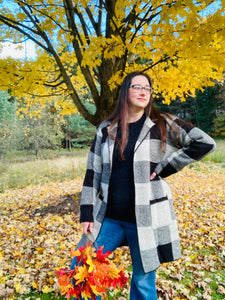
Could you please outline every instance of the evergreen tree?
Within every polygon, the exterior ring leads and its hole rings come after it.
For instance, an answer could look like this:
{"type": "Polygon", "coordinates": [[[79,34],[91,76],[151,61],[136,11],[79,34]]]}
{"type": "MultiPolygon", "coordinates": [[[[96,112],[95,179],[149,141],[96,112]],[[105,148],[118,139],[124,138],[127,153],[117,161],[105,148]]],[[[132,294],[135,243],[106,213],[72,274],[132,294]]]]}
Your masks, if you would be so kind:
{"type": "MultiPolygon", "coordinates": [[[[224,102],[221,98],[222,86],[218,84],[214,86],[205,88],[204,91],[196,90],[196,97],[187,97],[185,102],[181,102],[179,98],[175,100],[171,101],[171,105],[164,104],[162,97],[158,96],[155,100],[155,104],[157,108],[163,111],[176,115],[198,127],[205,131],[205,132],[213,134],[214,129],[214,119],[218,117],[219,106],[220,107],[224,106],[224,102]]],[[[220,116],[221,114],[221,108],[220,110],[220,116]]]]}
{"type": "Polygon", "coordinates": [[[15,108],[15,104],[13,102],[9,101],[11,97],[9,93],[7,92],[0,91],[0,122],[1,124],[8,123],[12,122],[14,119],[15,108]]]}
{"type": "Polygon", "coordinates": [[[216,109],[218,102],[219,87],[220,86],[216,85],[213,87],[208,87],[203,91],[205,92],[197,91],[196,96],[197,109],[196,114],[196,125],[200,127],[203,130],[208,133],[212,133],[213,127],[213,121],[216,116],[216,109]]]}
{"type": "MultiPolygon", "coordinates": [[[[91,123],[86,120],[78,113],[74,114],[68,115],[64,117],[65,123],[63,127],[63,131],[65,135],[65,144],[66,148],[75,147],[77,148],[80,147],[90,146],[93,140],[96,129],[91,123]]],[[[90,112],[94,113],[95,108],[93,104],[86,101],[85,105],[90,112]]]]}
{"type": "Polygon", "coordinates": [[[225,85],[221,85],[219,86],[220,92],[218,96],[218,101],[216,109],[216,117],[213,121],[213,135],[219,137],[225,137],[225,100],[224,102],[225,94],[225,85]]]}
{"type": "Polygon", "coordinates": [[[11,97],[9,93],[0,91],[0,129],[1,127],[0,134],[0,154],[2,154],[7,150],[11,149],[12,145],[13,131],[15,127],[15,118],[14,120],[15,114],[15,105],[14,103],[10,101],[11,97]]]}

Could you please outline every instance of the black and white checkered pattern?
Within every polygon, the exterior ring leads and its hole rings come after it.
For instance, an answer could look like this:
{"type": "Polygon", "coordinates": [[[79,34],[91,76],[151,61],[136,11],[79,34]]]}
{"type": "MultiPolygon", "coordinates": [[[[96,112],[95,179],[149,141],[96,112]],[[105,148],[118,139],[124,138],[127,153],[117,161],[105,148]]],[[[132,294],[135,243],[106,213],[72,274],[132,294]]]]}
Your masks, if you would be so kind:
{"type": "MultiPolygon", "coordinates": [[[[172,197],[170,189],[167,183],[163,178],[168,176],[180,170],[188,164],[203,157],[210,152],[214,150],[216,146],[214,140],[201,130],[185,123],[181,120],[174,116],[168,119],[168,126],[167,124],[168,136],[164,153],[160,149],[160,136],[158,128],[150,118],[146,118],[145,122],[137,141],[135,147],[133,167],[134,171],[135,195],[135,210],[140,250],[144,271],[149,272],[158,268],[161,263],[172,261],[180,258],[181,254],[176,217],[174,211],[172,197]],[[150,182],[150,175],[154,170],[157,174],[156,178],[150,182]],[[177,138],[173,129],[177,129],[179,134],[177,138]]],[[[115,141],[109,138],[107,129],[110,122],[103,122],[98,129],[88,157],[87,169],[82,190],[80,218],[81,222],[88,221],[94,221],[93,237],[96,239],[99,233],[104,218],[107,205],[108,191],[114,145],[115,141]]],[[[114,126],[113,131],[116,136],[117,126],[114,126]]]]}

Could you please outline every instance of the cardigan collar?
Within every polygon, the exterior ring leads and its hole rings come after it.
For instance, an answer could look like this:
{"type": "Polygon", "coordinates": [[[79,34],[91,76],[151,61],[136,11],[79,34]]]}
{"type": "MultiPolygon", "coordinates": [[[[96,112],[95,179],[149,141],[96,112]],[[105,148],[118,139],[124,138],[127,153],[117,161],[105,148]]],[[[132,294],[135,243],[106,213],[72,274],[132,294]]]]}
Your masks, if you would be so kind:
{"type": "MultiPolygon", "coordinates": [[[[134,151],[136,151],[142,142],[143,141],[150,130],[155,124],[149,117],[146,117],[146,119],[140,133],[136,143],[135,146],[134,151]]],[[[115,140],[114,139],[108,139],[109,152],[110,158],[110,164],[112,168],[113,151],[115,142],[115,140]]],[[[116,135],[118,128],[118,123],[116,123],[111,129],[111,134],[112,132],[113,136],[117,136],[116,135]]]]}
{"type": "Polygon", "coordinates": [[[136,143],[135,146],[135,147],[134,151],[138,150],[137,149],[145,138],[148,133],[150,130],[155,124],[149,117],[147,117],[142,128],[136,143]]]}
{"type": "MultiPolygon", "coordinates": [[[[155,125],[155,123],[149,118],[151,117],[146,117],[143,127],[141,131],[141,132],[146,130],[149,131],[151,127],[155,125]]],[[[116,136],[117,131],[118,127],[118,122],[114,124],[111,129],[112,134],[116,136]]]]}

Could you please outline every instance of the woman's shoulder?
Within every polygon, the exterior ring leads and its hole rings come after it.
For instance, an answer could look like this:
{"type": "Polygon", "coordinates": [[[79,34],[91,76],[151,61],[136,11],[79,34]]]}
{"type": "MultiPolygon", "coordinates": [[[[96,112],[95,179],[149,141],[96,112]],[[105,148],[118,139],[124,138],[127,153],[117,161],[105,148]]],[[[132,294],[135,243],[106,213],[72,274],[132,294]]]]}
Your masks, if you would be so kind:
{"type": "Polygon", "coordinates": [[[179,117],[179,116],[167,113],[161,113],[161,116],[165,119],[166,123],[170,125],[174,125],[180,127],[186,126],[185,125],[189,127],[193,127],[194,126],[190,123],[186,121],[179,117]]]}
{"type": "Polygon", "coordinates": [[[102,135],[106,130],[107,132],[107,128],[110,126],[110,122],[108,120],[104,120],[104,122],[103,120],[97,128],[97,133],[98,135],[102,135]]]}
{"type": "Polygon", "coordinates": [[[180,119],[179,118],[179,117],[175,115],[168,113],[164,112],[160,112],[160,114],[166,121],[170,123],[175,121],[180,119]]]}
{"type": "Polygon", "coordinates": [[[102,121],[98,127],[98,130],[102,130],[104,128],[108,127],[110,125],[110,121],[107,120],[103,120],[105,121],[102,121]]]}

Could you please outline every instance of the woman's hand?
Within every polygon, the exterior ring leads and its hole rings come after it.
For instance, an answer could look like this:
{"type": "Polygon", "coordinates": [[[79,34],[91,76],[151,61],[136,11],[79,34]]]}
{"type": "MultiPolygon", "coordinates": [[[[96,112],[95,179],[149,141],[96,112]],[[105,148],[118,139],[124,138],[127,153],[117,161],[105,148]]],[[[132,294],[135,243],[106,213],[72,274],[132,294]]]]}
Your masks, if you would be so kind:
{"type": "Polygon", "coordinates": [[[150,180],[153,180],[157,175],[154,171],[150,176],[150,180]]]}
{"type": "Polygon", "coordinates": [[[89,234],[87,233],[92,232],[93,228],[93,222],[82,222],[81,224],[83,227],[83,233],[85,234],[89,234]]]}

